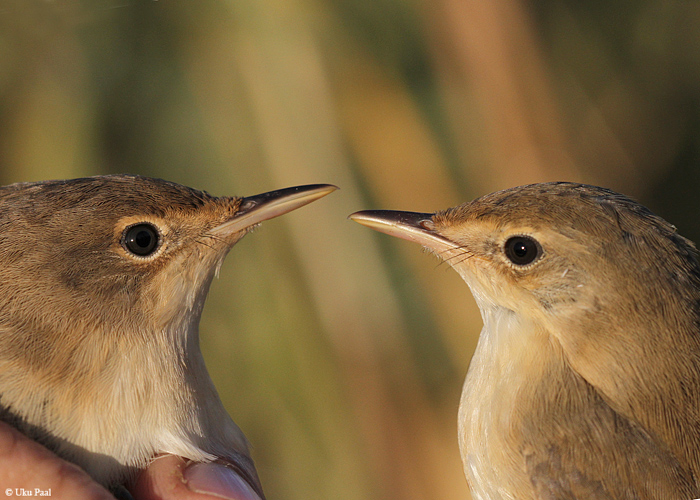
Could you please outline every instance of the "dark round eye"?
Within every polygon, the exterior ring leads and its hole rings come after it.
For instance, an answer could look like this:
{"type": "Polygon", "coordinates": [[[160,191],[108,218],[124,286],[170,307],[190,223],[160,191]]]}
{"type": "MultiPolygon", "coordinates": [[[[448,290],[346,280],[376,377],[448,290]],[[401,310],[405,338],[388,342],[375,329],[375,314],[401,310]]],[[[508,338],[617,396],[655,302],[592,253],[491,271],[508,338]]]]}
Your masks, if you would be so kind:
{"type": "Polygon", "coordinates": [[[155,252],[158,247],[159,237],[157,229],[153,225],[146,223],[140,223],[127,228],[124,232],[122,240],[122,244],[126,250],[135,255],[140,256],[147,256],[155,252]]]}
{"type": "Polygon", "coordinates": [[[516,265],[522,266],[530,264],[536,260],[541,254],[541,248],[538,242],[531,237],[523,236],[516,236],[508,239],[505,243],[504,247],[507,258],[516,265]]]}

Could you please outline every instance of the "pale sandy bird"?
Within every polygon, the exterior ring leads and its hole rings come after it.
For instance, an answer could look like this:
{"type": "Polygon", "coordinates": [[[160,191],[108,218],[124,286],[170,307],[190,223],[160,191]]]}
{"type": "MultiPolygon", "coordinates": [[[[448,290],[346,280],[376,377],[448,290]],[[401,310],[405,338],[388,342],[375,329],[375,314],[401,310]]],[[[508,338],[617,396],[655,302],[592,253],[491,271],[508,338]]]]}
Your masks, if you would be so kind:
{"type": "Polygon", "coordinates": [[[642,499],[687,500],[700,497],[700,270],[694,245],[677,233],[674,227],[627,197],[603,188],[571,183],[550,183],[525,186],[494,193],[457,207],[433,214],[389,211],[362,211],[351,216],[355,221],[391,235],[420,243],[453,266],[468,284],[480,308],[484,325],[464,386],[459,413],[459,443],[465,471],[474,499],[642,499]]]}
{"type": "Polygon", "coordinates": [[[309,203],[336,189],[329,185],[300,186],[246,198],[217,197],[170,182],[132,175],[113,175],[61,181],[17,184],[0,188],[0,417],[88,472],[96,481],[111,487],[130,479],[160,453],[174,454],[198,462],[222,460],[238,472],[262,499],[263,494],[244,434],[226,412],[205,367],[198,342],[198,324],[210,284],[231,247],[256,224],[309,203]]]}

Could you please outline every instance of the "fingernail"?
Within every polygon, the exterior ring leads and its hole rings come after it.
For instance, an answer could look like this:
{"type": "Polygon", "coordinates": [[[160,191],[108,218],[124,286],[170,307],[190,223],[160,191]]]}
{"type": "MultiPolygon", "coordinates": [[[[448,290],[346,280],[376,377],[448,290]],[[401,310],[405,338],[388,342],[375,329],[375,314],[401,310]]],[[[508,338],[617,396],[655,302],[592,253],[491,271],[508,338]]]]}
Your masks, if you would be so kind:
{"type": "Polygon", "coordinates": [[[221,498],[231,500],[261,500],[259,496],[245,480],[232,469],[221,464],[215,463],[196,463],[188,467],[184,472],[184,477],[190,490],[197,493],[212,495],[221,498]]]}

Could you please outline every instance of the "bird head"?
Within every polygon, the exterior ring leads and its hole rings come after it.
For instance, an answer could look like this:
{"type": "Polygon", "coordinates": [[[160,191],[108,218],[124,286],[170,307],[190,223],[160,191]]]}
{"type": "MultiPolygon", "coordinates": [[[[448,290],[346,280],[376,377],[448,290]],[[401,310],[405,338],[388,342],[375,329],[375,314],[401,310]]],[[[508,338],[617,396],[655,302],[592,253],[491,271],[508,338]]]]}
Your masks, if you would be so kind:
{"type": "Polygon", "coordinates": [[[198,346],[198,326],[204,302],[212,280],[232,246],[260,222],[298,208],[335,190],[329,185],[300,186],[249,197],[217,197],[167,181],[131,175],[113,175],[70,180],[20,184],[0,188],[0,407],[21,429],[82,466],[98,480],[108,485],[139,469],[158,453],[171,453],[197,461],[224,459],[237,466],[259,492],[259,485],[244,436],[225,411],[209,377],[198,346]]]}

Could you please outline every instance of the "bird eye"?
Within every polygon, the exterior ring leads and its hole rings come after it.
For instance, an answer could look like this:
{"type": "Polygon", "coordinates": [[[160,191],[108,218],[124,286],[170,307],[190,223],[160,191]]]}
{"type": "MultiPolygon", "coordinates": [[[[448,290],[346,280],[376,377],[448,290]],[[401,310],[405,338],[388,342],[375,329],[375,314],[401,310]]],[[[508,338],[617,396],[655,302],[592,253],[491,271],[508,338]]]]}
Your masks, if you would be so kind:
{"type": "Polygon", "coordinates": [[[122,239],[122,244],[125,249],[131,253],[138,256],[143,257],[150,255],[158,248],[159,237],[158,230],[153,225],[145,223],[141,223],[129,227],[124,231],[122,239]]]}
{"type": "Polygon", "coordinates": [[[523,236],[516,236],[508,239],[505,243],[504,248],[507,258],[513,263],[519,266],[524,266],[532,263],[541,255],[542,251],[538,242],[531,237],[523,236]]]}

